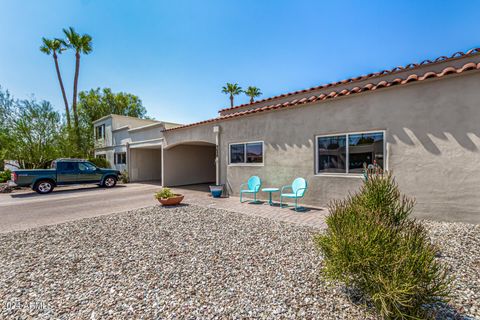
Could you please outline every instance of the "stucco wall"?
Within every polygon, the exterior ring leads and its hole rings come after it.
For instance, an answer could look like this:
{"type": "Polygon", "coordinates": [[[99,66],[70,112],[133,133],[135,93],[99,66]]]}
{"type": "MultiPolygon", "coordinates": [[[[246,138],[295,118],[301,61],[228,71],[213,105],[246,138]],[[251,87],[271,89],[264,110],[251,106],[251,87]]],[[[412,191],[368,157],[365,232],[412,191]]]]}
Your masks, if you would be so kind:
{"type": "Polygon", "coordinates": [[[131,172],[129,172],[131,181],[133,182],[138,181],[145,181],[160,180],[162,171],[161,168],[161,149],[152,149],[134,148],[130,148],[130,168],[131,172]]]}
{"type": "Polygon", "coordinates": [[[163,150],[163,163],[164,167],[163,178],[163,185],[168,186],[176,186],[200,183],[210,183],[215,181],[215,146],[199,145],[179,145],[165,150],[163,150]]]}
{"type": "Polygon", "coordinates": [[[146,128],[141,130],[130,130],[128,133],[130,138],[132,142],[149,140],[153,139],[157,139],[163,136],[162,135],[163,126],[159,125],[160,126],[155,126],[150,128],[146,128]]]}
{"type": "Polygon", "coordinates": [[[377,130],[386,130],[388,168],[392,170],[403,192],[417,199],[415,214],[420,217],[448,220],[480,222],[480,172],[478,165],[480,158],[480,71],[463,75],[431,80],[334,99],[310,105],[236,118],[232,120],[190,128],[180,129],[165,133],[166,140],[177,143],[184,139],[214,141],[213,125],[221,126],[220,145],[221,182],[226,183],[230,192],[237,196],[239,185],[255,173],[262,178],[265,186],[279,186],[290,183],[297,176],[305,177],[310,184],[304,203],[325,206],[330,200],[343,198],[361,185],[363,179],[353,176],[315,176],[315,135],[377,130]],[[264,166],[228,166],[228,143],[247,141],[263,140],[265,144],[264,166]]]}
{"type": "Polygon", "coordinates": [[[113,138],[112,134],[113,126],[112,118],[107,118],[94,124],[93,136],[95,148],[100,148],[105,147],[112,146],[113,142],[113,138]],[[102,125],[105,125],[105,135],[104,139],[98,140],[96,140],[95,133],[96,129],[95,128],[102,125]]]}
{"type": "Polygon", "coordinates": [[[127,125],[131,128],[135,128],[155,123],[159,122],[158,121],[146,119],[141,119],[133,117],[129,117],[117,115],[112,115],[114,125],[114,129],[116,129],[127,125]]]}

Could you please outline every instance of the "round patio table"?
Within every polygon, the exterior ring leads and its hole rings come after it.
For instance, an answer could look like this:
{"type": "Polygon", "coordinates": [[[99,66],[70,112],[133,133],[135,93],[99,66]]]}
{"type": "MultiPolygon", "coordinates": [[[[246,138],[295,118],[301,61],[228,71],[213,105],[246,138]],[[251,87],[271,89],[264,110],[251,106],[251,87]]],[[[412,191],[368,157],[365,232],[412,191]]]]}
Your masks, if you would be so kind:
{"type": "Polygon", "coordinates": [[[269,194],[269,205],[273,205],[272,198],[272,193],[274,192],[278,192],[280,191],[279,188],[264,188],[263,187],[262,192],[268,192],[269,194]]]}

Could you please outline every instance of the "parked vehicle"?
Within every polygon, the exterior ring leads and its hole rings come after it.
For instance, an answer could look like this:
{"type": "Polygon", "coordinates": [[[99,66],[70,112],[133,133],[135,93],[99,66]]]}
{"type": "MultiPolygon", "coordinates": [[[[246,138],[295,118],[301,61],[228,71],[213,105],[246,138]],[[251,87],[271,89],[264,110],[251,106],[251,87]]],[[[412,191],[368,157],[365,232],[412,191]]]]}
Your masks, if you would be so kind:
{"type": "Polygon", "coordinates": [[[30,187],[40,194],[46,194],[51,192],[57,185],[88,184],[96,184],[108,188],[114,187],[119,179],[120,171],[112,169],[99,168],[90,162],[82,159],[58,159],[52,162],[51,169],[47,169],[17,170],[12,172],[11,177],[12,181],[8,181],[10,186],[30,187]]]}

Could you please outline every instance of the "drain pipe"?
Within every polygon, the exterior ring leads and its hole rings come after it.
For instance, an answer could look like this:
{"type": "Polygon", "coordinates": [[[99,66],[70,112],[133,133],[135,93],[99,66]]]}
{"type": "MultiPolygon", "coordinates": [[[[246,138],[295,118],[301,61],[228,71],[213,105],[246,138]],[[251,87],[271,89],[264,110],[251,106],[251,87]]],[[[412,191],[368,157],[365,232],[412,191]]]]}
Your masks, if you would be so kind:
{"type": "Polygon", "coordinates": [[[220,185],[220,171],[219,154],[220,150],[219,149],[220,129],[220,127],[218,126],[214,126],[213,129],[214,134],[215,132],[215,137],[216,155],[215,159],[216,173],[216,185],[220,185]]]}
{"type": "Polygon", "coordinates": [[[129,182],[130,182],[131,176],[131,161],[130,148],[130,144],[127,140],[126,145],[126,169],[128,177],[129,182]]]}

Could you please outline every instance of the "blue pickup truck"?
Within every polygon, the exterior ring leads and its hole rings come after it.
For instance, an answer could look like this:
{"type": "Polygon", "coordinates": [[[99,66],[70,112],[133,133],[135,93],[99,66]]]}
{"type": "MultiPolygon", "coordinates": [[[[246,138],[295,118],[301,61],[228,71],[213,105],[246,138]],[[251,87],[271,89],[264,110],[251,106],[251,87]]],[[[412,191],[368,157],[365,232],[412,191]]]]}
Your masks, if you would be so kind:
{"type": "Polygon", "coordinates": [[[119,170],[99,168],[90,162],[82,159],[58,159],[52,162],[51,169],[47,169],[17,170],[12,172],[9,186],[30,187],[39,194],[46,194],[52,192],[55,187],[59,185],[84,184],[97,184],[107,188],[111,188],[115,186],[120,175],[119,170]]]}

